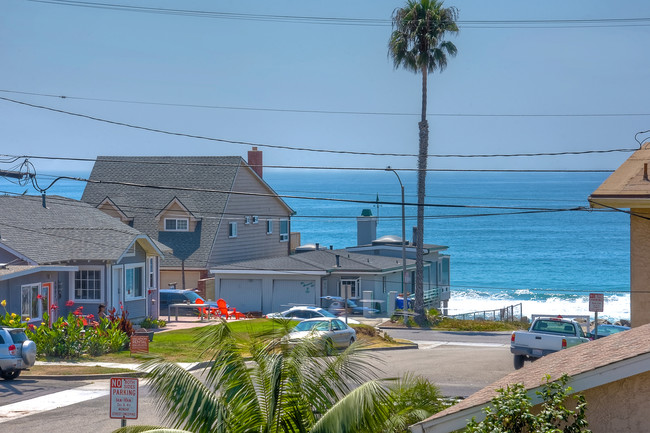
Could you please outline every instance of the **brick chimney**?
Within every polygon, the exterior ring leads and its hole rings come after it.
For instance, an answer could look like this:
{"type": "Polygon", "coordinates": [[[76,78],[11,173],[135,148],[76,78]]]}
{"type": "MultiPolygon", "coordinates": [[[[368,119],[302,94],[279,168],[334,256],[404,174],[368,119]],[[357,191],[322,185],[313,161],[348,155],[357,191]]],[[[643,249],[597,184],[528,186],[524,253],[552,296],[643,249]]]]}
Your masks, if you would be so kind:
{"type": "Polygon", "coordinates": [[[257,147],[253,147],[252,150],[248,151],[248,164],[258,175],[261,179],[263,176],[263,170],[262,151],[257,150],[257,147]]]}

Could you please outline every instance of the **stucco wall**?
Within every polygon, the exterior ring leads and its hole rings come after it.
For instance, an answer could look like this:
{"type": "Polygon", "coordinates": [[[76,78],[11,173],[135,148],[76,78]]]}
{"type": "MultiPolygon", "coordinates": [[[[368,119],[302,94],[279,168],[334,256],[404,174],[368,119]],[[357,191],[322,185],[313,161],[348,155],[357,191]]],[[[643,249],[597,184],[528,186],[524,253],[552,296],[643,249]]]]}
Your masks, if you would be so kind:
{"type": "Polygon", "coordinates": [[[650,393],[650,371],[629,378],[588,390],[584,392],[587,403],[587,418],[589,422],[589,428],[595,433],[629,432],[633,433],[649,431],[647,415],[645,411],[648,405],[648,397],[650,393]]]}
{"type": "MultiPolygon", "coordinates": [[[[631,295],[630,299],[631,307],[631,323],[633,327],[639,326],[645,324],[650,323],[650,220],[636,217],[633,214],[630,218],[630,285],[631,295]]],[[[641,214],[650,218],[650,211],[647,209],[631,209],[632,213],[637,214],[641,214]]]]}

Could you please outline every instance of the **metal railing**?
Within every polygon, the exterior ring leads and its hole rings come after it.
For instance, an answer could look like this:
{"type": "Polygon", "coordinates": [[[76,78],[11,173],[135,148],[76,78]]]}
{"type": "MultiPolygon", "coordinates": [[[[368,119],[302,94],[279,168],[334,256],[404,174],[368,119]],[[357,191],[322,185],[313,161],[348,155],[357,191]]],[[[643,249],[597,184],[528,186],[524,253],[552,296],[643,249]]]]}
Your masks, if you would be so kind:
{"type": "Polygon", "coordinates": [[[450,318],[462,320],[478,320],[501,321],[518,321],[522,319],[522,304],[520,303],[498,309],[479,311],[448,316],[450,318]]]}

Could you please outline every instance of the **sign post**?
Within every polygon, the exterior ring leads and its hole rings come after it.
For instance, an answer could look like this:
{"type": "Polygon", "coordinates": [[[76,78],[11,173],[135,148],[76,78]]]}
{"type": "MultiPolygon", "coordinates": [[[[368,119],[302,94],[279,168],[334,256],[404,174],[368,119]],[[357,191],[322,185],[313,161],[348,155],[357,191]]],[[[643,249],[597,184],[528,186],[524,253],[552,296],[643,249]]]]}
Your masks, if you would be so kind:
{"type": "Polygon", "coordinates": [[[138,378],[110,378],[110,418],[115,419],[121,419],[121,426],[125,428],[127,419],[138,419],[138,378]]]}
{"type": "Polygon", "coordinates": [[[598,336],[598,312],[604,312],[604,295],[601,293],[589,293],[589,312],[595,312],[595,318],[594,333],[596,340],[598,336]]]}

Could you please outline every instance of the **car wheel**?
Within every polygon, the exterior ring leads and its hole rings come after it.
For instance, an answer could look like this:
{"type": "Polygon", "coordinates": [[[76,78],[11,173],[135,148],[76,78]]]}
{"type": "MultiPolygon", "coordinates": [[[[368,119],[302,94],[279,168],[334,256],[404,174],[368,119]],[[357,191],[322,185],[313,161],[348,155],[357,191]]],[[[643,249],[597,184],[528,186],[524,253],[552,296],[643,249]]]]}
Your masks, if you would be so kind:
{"type": "Polygon", "coordinates": [[[0,376],[4,379],[8,381],[12,380],[16,378],[20,375],[21,371],[22,370],[12,370],[10,371],[4,371],[0,372],[0,376]]]}
{"type": "Polygon", "coordinates": [[[355,342],[355,338],[353,337],[351,337],[349,342],[349,346],[353,344],[355,342]]]}
{"type": "Polygon", "coordinates": [[[514,355],[514,368],[518,370],[524,366],[525,358],[525,356],[523,355],[514,355]]]}

